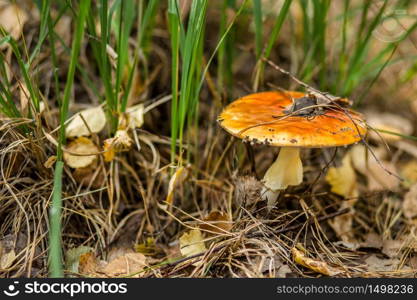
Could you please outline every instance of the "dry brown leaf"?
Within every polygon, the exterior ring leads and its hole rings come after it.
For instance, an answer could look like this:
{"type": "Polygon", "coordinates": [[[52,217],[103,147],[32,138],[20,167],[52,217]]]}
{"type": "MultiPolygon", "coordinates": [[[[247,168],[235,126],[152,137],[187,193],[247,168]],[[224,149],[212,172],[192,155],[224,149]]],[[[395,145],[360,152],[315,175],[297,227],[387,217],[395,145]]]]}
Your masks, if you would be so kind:
{"type": "Polygon", "coordinates": [[[166,201],[170,206],[173,202],[174,194],[175,190],[179,185],[185,181],[188,176],[188,170],[186,167],[180,166],[182,167],[179,167],[171,178],[169,182],[168,191],[166,201]]]}
{"type": "Polygon", "coordinates": [[[139,274],[134,274],[142,271],[147,266],[146,262],[146,258],[143,254],[134,252],[131,248],[117,248],[112,250],[112,254],[109,254],[108,262],[101,260],[100,262],[92,251],[88,251],[80,254],[77,267],[80,274],[98,277],[121,277],[126,276],[139,277],[139,274]]]}
{"type": "MultiPolygon", "coordinates": [[[[330,184],[332,192],[346,198],[355,198],[358,196],[357,181],[355,171],[352,166],[351,157],[348,152],[344,157],[340,166],[338,167],[333,167],[329,168],[325,179],[330,184]]],[[[354,249],[358,247],[358,244],[354,237],[352,229],[353,218],[353,214],[351,213],[338,216],[331,220],[329,220],[329,223],[338,236],[345,244],[354,249]]],[[[348,201],[343,201],[340,208],[343,209],[348,208],[352,209],[357,199],[353,199],[348,201]]]]}
{"type": "Polygon", "coordinates": [[[97,133],[101,131],[105,127],[106,123],[106,119],[105,114],[101,106],[96,106],[98,107],[89,108],[82,111],[77,114],[69,123],[66,128],[66,137],[73,137],[88,136],[92,133],[97,133]],[[87,128],[86,123],[88,126],[87,128]]]}
{"type": "Polygon", "coordinates": [[[184,233],[179,239],[180,245],[180,250],[182,255],[186,257],[187,257],[206,251],[206,249],[201,231],[198,229],[193,229],[188,232],[184,233]]]}
{"type": "Polygon", "coordinates": [[[402,205],[402,208],[404,216],[410,219],[417,217],[417,184],[416,182],[405,195],[404,198],[402,205]]]}
{"type": "MultiPolygon", "coordinates": [[[[389,113],[383,113],[379,114],[373,113],[367,113],[366,116],[367,123],[373,128],[376,129],[384,130],[404,135],[410,135],[413,131],[413,127],[411,122],[404,117],[389,113]]],[[[378,134],[372,130],[370,132],[370,137],[378,141],[382,138],[388,142],[393,142],[397,141],[401,139],[401,137],[397,135],[380,132],[378,134]]]]}
{"type": "Polygon", "coordinates": [[[65,254],[65,270],[74,273],[80,273],[86,275],[92,273],[95,269],[95,260],[94,249],[90,247],[81,245],[77,247],[69,249],[67,251],[65,254]],[[91,259],[94,259],[94,267],[91,266],[91,259]],[[91,267],[86,267],[87,262],[91,267]],[[91,254],[89,255],[86,254],[91,254]]]}
{"type": "Polygon", "coordinates": [[[276,277],[279,278],[286,278],[287,276],[287,274],[291,274],[292,272],[292,271],[288,265],[286,264],[285,264],[280,267],[279,268],[277,274],[276,272],[276,277]]]}
{"type": "Polygon", "coordinates": [[[337,167],[333,167],[329,168],[325,178],[328,183],[330,184],[332,192],[337,194],[346,198],[352,198],[358,196],[357,183],[356,175],[351,162],[351,156],[348,154],[343,158],[341,166],[337,167]]]}
{"type": "Polygon", "coordinates": [[[142,103],[128,108],[126,111],[129,117],[129,128],[133,129],[138,128],[139,128],[143,125],[144,121],[144,106],[142,103]]]}
{"type": "Polygon", "coordinates": [[[12,266],[13,262],[15,261],[16,257],[15,251],[13,249],[7,252],[3,250],[1,254],[0,252],[0,269],[6,269],[12,266]]]}
{"type": "Polygon", "coordinates": [[[352,229],[353,220],[353,216],[354,212],[352,208],[356,200],[351,200],[349,201],[344,201],[340,207],[340,209],[351,208],[352,210],[350,213],[344,214],[336,217],[329,221],[330,225],[335,232],[337,236],[341,239],[348,248],[352,249],[356,249],[359,245],[357,241],[354,236],[354,233],[352,229]]]}
{"type": "Polygon", "coordinates": [[[417,271],[417,255],[412,255],[414,256],[410,257],[408,264],[413,270],[417,271]]]}
{"type": "Polygon", "coordinates": [[[221,212],[217,211],[213,211],[208,215],[204,218],[205,223],[202,223],[198,226],[203,230],[207,231],[210,233],[224,234],[230,231],[233,225],[232,221],[230,219],[228,214],[226,213],[221,212]]]}
{"type": "Polygon", "coordinates": [[[304,253],[294,247],[294,248],[291,249],[291,254],[292,252],[293,259],[296,263],[301,265],[316,272],[329,276],[334,276],[344,272],[344,271],[328,265],[326,262],[321,261],[313,259],[306,257],[304,253]]]}
{"type": "MultiPolygon", "coordinates": [[[[350,153],[352,162],[354,167],[367,178],[368,184],[368,190],[372,191],[385,190],[394,190],[400,185],[400,180],[392,175],[386,172],[381,166],[371,153],[367,151],[366,147],[362,145],[356,145],[351,148],[350,153]]],[[[388,170],[393,174],[397,174],[395,166],[391,163],[383,160],[383,155],[374,148],[374,153],[378,158],[379,162],[388,170]]]]}
{"type": "Polygon", "coordinates": [[[367,265],[369,271],[378,272],[386,272],[395,271],[398,267],[400,263],[400,259],[382,259],[377,256],[378,255],[372,254],[364,261],[367,265]]]}
{"type": "Polygon", "coordinates": [[[384,240],[383,243],[382,251],[381,252],[391,258],[398,257],[398,255],[405,244],[403,240],[384,240]]]}
{"type": "Polygon", "coordinates": [[[146,258],[142,253],[129,252],[131,253],[126,253],[117,257],[109,262],[104,266],[99,271],[110,277],[115,277],[131,275],[138,278],[139,274],[134,274],[143,271],[146,266],[147,266],[146,262],[146,258]]]}
{"type": "Polygon", "coordinates": [[[361,247],[368,248],[373,248],[378,249],[382,248],[383,244],[382,238],[381,235],[377,234],[373,232],[371,232],[365,235],[365,241],[360,244],[361,247]]]}
{"type": "Polygon", "coordinates": [[[117,130],[114,137],[112,138],[106,139],[103,144],[104,155],[104,159],[107,163],[108,162],[112,161],[117,153],[128,151],[131,148],[132,144],[132,140],[129,136],[127,130],[123,130],[119,129],[120,130],[117,130]]]}
{"type": "Polygon", "coordinates": [[[96,275],[97,270],[98,266],[98,262],[96,257],[94,253],[92,252],[87,252],[80,255],[79,258],[78,273],[85,275],[96,275]]]}
{"type": "Polygon", "coordinates": [[[89,139],[85,137],[80,137],[75,140],[69,143],[65,150],[70,152],[64,152],[63,158],[67,165],[75,169],[80,168],[84,168],[90,165],[97,159],[97,155],[85,155],[88,154],[98,153],[99,151],[98,147],[89,139]],[[80,154],[78,155],[74,155],[69,153],[80,154]]]}
{"type": "Polygon", "coordinates": [[[79,168],[75,169],[72,175],[76,182],[77,182],[83,186],[87,187],[89,186],[93,188],[99,188],[104,186],[105,184],[105,176],[103,172],[102,168],[99,168],[97,162],[95,162],[84,168],[79,168]]]}
{"type": "Polygon", "coordinates": [[[18,40],[22,33],[24,25],[27,21],[28,17],[27,13],[16,4],[10,3],[0,7],[0,26],[14,38],[12,39],[18,40]]]}

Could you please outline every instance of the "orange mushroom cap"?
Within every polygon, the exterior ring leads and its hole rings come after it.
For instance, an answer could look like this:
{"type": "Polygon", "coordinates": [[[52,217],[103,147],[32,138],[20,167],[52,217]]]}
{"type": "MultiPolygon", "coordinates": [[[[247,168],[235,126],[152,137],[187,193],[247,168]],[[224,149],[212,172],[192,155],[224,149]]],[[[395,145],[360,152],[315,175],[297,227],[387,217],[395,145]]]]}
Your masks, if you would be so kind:
{"type": "Polygon", "coordinates": [[[284,92],[263,92],[248,95],[237,100],[228,105],[219,116],[218,120],[220,124],[228,133],[239,138],[247,140],[251,142],[283,147],[308,147],[315,148],[340,146],[354,143],[360,141],[366,132],[366,126],[359,113],[353,111],[348,109],[342,110],[334,108],[326,108],[323,113],[312,116],[308,116],[292,115],[285,112],[292,104],[292,99],[302,98],[307,96],[305,93],[290,91],[284,92]]]}

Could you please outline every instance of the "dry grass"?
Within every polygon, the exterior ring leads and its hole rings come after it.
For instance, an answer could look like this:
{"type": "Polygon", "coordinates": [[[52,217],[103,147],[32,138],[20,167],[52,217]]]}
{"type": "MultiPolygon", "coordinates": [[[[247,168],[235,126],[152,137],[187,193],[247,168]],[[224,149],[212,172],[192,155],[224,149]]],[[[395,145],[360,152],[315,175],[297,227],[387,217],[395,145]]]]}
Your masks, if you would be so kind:
{"type": "MultiPolygon", "coordinates": [[[[251,163],[241,142],[227,136],[217,125],[215,120],[224,104],[209,72],[206,85],[201,94],[199,132],[187,132],[197,143],[183,146],[200,149],[195,163],[186,165],[188,176],[175,190],[173,206],[169,208],[162,206],[167,197],[171,169],[170,144],[168,119],[170,102],[169,90],[170,62],[166,29],[162,27],[163,20],[158,20],[148,66],[151,74],[146,82],[136,81],[139,96],[131,102],[145,103],[145,122],[143,127],[135,130],[134,146],[108,163],[100,156],[93,170],[76,170],[66,167],[64,175],[62,231],[63,251],[82,246],[91,247],[96,257],[107,261],[114,251],[123,248],[137,249],[152,237],[146,257],[147,267],[139,272],[131,271],[132,276],[138,273],[140,277],[318,277],[323,275],[296,262],[292,252],[295,247],[306,257],[326,264],[328,268],[337,271],[336,277],[417,277],[417,220],[404,217],[402,203],[408,187],[402,186],[394,190],[367,191],[365,175],[358,178],[359,196],[354,199],[344,199],[331,192],[323,177],[327,167],[337,165],[345,149],[339,151],[335,161],[330,163],[333,151],[309,150],[304,152],[305,180],[302,186],[291,188],[281,194],[277,207],[269,213],[260,196],[261,183],[251,171],[251,163]],[[179,237],[192,228],[201,228],[208,251],[186,258],[180,258],[179,237]],[[206,216],[215,211],[220,211],[229,217],[231,229],[204,227],[206,216]],[[333,228],[348,224],[348,239],[343,238],[333,228]],[[354,207],[345,204],[356,199],[354,207]]],[[[56,152],[57,131],[59,124],[57,103],[46,100],[46,110],[31,119],[0,118],[0,255],[14,251],[16,257],[4,268],[0,268],[0,277],[48,277],[48,215],[53,185],[53,169],[45,164],[56,152]],[[23,135],[20,128],[24,123],[32,129],[33,135],[23,135]]],[[[249,41],[238,44],[240,51],[235,59],[236,86],[232,97],[237,97],[250,91],[251,83],[250,75],[256,63],[249,41]]],[[[72,113],[99,103],[98,97],[86,82],[78,79],[74,87],[74,99],[78,100],[70,106],[72,113]]],[[[36,66],[39,73],[44,72],[45,76],[38,81],[44,100],[53,98],[51,62],[47,59],[48,53],[42,52],[36,66]]],[[[372,88],[365,106],[381,109],[391,105],[389,99],[373,104],[390,82],[384,75],[372,88]]],[[[275,155],[274,151],[264,146],[254,147],[256,173],[263,174],[275,155]]],[[[267,67],[265,77],[267,83],[283,86],[293,84],[287,77],[267,67]]],[[[291,69],[289,61],[295,54],[279,45],[271,60],[281,58],[283,68],[291,69]]],[[[395,146],[391,154],[392,162],[400,164],[416,158],[395,146]]],[[[88,49],[84,45],[80,62],[93,79],[99,81],[98,75],[89,62],[88,49]]],[[[406,102],[413,87],[392,93],[401,104],[406,102]]],[[[31,38],[38,28],[33,24],[28,24],[25,28],[29,48],[33,47],[31,38]]],[[[58,76],[63,77],[67,69],[68,55],[61,51],[59,58],[63,65],[58,76]]],[[[108,133],[101,133],[92,137],[98,146],[108,133]]],[[[399,115],[412,119],[408,112],[398,111],[399,115]]],[[[16,74],[16,95],[21,80],[16,74]]],[[[370,143],[375,148],[383,143],[374,141],[370,143]]],[[[69,274],[75,276],[85,276],[86,274],[69,274]]]]}

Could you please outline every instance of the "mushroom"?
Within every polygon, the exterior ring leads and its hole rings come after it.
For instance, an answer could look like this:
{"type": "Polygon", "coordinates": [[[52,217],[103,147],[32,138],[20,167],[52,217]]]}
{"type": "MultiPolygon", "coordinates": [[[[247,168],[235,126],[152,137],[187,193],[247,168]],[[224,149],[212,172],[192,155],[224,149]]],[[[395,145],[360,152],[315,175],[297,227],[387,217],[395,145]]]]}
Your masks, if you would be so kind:
{"type": "Polygon", "coordinates": [[[220,115],[218,119],[219,124],[230,134],[253,144],[263,144],[277,147],[281,147],[278,157],[265,173],[263,180],[264,185],[263,198],[268,201],[268,207],[271,208],[275,203],[280,191],[285,189],[289,186],[299,185],[303,179],[303,168],[300,156],[300,148],[319,148],[343,146],[358,142],[366,132],[366,125],[358,113],[348,109],[342,110],[330,105],[326,107],[317,104],[313,97],[304,93],[292,91],[278,91],[276,92],[263,92],[248,95],[233,102],[226,107],[220,115]]]}

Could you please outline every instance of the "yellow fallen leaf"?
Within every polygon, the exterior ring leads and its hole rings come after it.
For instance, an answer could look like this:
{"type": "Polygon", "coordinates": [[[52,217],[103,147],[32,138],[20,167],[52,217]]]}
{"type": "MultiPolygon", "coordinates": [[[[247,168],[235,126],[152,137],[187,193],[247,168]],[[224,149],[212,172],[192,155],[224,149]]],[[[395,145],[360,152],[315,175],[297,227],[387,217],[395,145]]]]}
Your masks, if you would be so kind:
{"type": "Polygon", "coordinates": [[[184,233],[179,239],[180,245],[180,251],[183,256],[187,257],[206,251],[206,249],[201,232],[199,229],[193,229],[188,232],[184,233]]]}
{"type": "Polygon", "coordinates": [[[103,144],[104,156],[105,161],[108,162],[112,161],[117,153],[122,152],[128,151],[131,148],[132,144],[132,140],[129,136],[127,130],[117,130],[113,138],[106,139],[103,144]]]}
{"type": "Polygon", "coordinates": [[[179,167],[171,178],[169,182],[168,191],[166,201],[169,205],[171,205],[173,201],[175,189],[180,184],[185,181],[188,175],[188,169],[182,166],[180,167],[179,167]]]}
{"type": "Polygon", "coordinates": [[[79,168],[83,168],[88,166],[91,164],[97,159],[97,155],[86,155],[89,154],[98,153],[99,150],[95,144],[89,139],[85,137],[80,137],[69,143],[63,156],[64,160],[68,166],[76,169],[79,168]],[[73,155],[77,153],[79,155],[73,155]]]}
{"type": "Polygon", "coordinates": [[[82,111],[77,114],[69,123],[66,128],[66,137],[73,137],[88,136],[92,133],[98,133],[103,129],[106,124],[106,119],[105,114],[101,106],[89,108],[82,111]],[[86,123],[88,126],[87,128],[86,123]]]}
{"type": "Polygon", "coordinates": [[[301,265],[318,273],[329,276],[334,276],[338,274],[343,273],[343,271],[341,270],[330,266],[325,262],[313,259],[306,257],[304,253],[295,248],[292,248],[291,251],[293,258],[293,259],[296,263],[301,265]]]}
{"type": "Polygon", "coordinates": [[[345,157],[343,158],[341,166],[337,167],[333,167],[329,168],[325,178],[328,183],[330,184],[332,192],[337,194],[346,198],[350,198],[355,197],[358,195],[356,175],[351,163],[351,159],[350,155],[345,155],[345,157]]]}
{"type": "Polygon", "coordinates": [[[4,5],[0,9],[0,27],[1,27],[12,36],[15,40],[19,39],[22,33],[24,25],[28,19],[27,13],[17,5],[12,3],[4,5]]]}

